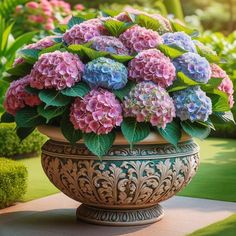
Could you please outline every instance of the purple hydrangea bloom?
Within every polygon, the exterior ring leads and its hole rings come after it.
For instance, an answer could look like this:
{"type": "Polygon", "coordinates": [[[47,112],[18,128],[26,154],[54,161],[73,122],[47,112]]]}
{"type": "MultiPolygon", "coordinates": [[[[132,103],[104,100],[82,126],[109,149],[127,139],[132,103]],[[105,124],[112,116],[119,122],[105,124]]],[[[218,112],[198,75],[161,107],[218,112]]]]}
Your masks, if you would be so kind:
{"type": "Polygon", "coordinates": [[[105,51],[111,53],[122,55],[128,55],[129,51],[128,50],[118,38],[110,36],[99,36],[92,38],[91,43],[92,41],[92,43],[91,47],[96,50],[99,51],[105,51]]]}
{"type": "Polygon", "coordinates": [[[201,90],[199,86],[195,86],[176,92],[173,93],[173,98],[175,106],[177,118],[178,116],[182,121],[187,120],[189,120],[193,122],[196,121],[206,121],[208,118],[211,113],[212,115],[212,107],[211,98],[207,97],[205,92],[201,90]]]}
{"type": "Polygon", "coordinates": [[[203,57],[200,56],[200,55],[190,52],[186,52],[188,53],[185,53],[179,57],[173,60],[173,63],[177,71],[178,72],[182,71],[185,75],[198,82],[205,83],[207,83],[211,76],[211,70],[209,62],[203,57]]]}
{"type": "Polygon", "coordinates": [[[125,66],[122,64],[111,59],[103,57],[101,57],[94,60],[93,60],[86,64],[84,73],[83,78],[84,81],[89,84],[90,87],[93,88],[101,87],[111,89],[119,89],[123,88],[126,84],[127,82],[128,72],[125,66]]]}
{"type": "Polygon", "coordinates": [[[197,51],[195,45],[190,36],[183,32],[176,32],[174,33],[166,33],[163,35],[162,36],[163,42],[165,45],[172,46],[176,46],[189,52],[191,52],[196,53],[197,51]]]}
{"type": "Polygon", "coordinates": [[[165,89],[151,82],[141,82],[131,89],[130,93],[125,98],[123,104],[124,116],[129,117],[135,117],[138,122],[150,122],[154,126],[165,128],[167,124],[171,122],[175,116],[175,109],[174,104],[172,99],[166,91],[165,89]]]}

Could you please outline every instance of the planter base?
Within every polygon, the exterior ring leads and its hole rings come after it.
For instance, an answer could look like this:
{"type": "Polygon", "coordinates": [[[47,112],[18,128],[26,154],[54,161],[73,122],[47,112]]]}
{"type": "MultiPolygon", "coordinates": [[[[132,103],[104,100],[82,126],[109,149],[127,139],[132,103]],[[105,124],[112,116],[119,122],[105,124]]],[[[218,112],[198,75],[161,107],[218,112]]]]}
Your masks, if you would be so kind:
{"type": "Polygon", "coordinates": [[[77,219],[90,223],[102,225],[121,226],[143,225],[153,223],[158,221],[161,220],[164,215],[164,211],[160,205],[156,205],[152,207],[141,209],[123,209],[125,210],[119,209],[105,209],[93,207],[83,204],[77,209],[76,216],[77,214],[77,219]]]}

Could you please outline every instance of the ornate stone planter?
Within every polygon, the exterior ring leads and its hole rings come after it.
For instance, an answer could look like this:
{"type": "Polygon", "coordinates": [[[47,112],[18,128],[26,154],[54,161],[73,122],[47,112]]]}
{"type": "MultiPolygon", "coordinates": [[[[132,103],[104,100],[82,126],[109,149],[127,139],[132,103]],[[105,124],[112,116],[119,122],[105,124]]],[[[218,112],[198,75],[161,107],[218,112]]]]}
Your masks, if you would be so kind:
{"type": "Polygon", "coordinates": [[[131,150],[129,145],[122,135],[118,134],[113,146],[107,155],[103,157],[101,161],[86,148],[82,141],[73,146],[68,143],[60,132],[59,128],[47,126],[40,126],[38,130],[50,138],[42,148],[42,166],[47,176],[54,185],[69,197],[83,203],[77,210],[77,218],[91,223],[109,225],[137,225],[151,223],[158,221],[163,217],[163,210],[159,203],[173,196],[185,187],[196,173],[199,161],[198,146],[190,137],[184,134],[177,148],[167,142],[158,135],[153,133],[144,140],[136,145],[131,150]]]}

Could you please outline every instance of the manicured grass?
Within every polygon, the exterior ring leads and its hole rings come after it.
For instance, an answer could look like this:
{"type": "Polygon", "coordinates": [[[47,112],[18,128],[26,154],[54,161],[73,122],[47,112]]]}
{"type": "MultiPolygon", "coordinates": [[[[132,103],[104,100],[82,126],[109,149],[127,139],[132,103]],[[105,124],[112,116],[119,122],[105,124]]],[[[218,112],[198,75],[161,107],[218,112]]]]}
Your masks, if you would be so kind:
{"type": "Polygon", "coordinates": [[[236,234],[236,214],[235,214],[224,220],[213,224],[199,230],[194,232],[188,236],[235,236],[236,234]]]}
{"type": "MultiPolygon", "coordinates": [[[[193,197],[229,201],[236,201],[236,140],[211,138],[202,142],[197,140],[201,148],[201,163],[197,174],[189,185],[178,195],[193,197]]],[[[50,182],[44,173],[42,169],[39,156],[36,158],[29,158],[21,160],[27,167],[29,174],[29,179],[28,190],[22,201],[27,201],[59,192],[50,182]]]]}
{"type": "Polygon", "coordinates": [[[200,157],[201,162],[200,167],[196,175],[192,181],[179,195],[192,197],[212,199],[218,200],[229,201],[236,201],[236,140],[224,139],[210,138],[204,141],[197,141],[201,148],[200,157]]]}
{"type": "Polygon", "coordinates": [[[22,200],[27,201],[43,197],[59,192],[60,191],[56,188],[54,186],[48,179],[43,170],[41,166],[41,161],[40,157],[37,157],[33,158],[28,158],[18,161],[24,163],[27,168],[28,172],[28,187],[27,192],[24,196],[22,200]]]}

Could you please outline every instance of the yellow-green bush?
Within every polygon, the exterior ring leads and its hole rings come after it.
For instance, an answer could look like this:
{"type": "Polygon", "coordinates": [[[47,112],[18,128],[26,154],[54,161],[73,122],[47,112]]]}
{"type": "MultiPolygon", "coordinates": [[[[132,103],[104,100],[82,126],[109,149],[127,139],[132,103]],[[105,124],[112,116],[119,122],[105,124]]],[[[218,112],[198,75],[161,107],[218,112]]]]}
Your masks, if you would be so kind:
{"type": "Polygon", "coordinates": [[[0,124],[0,156],[9,157],[13,157],[18,155],[22,155],[30,153],[37,153],[39,152],[42,145],[46,140],[45,136],[41,135],[38,131],[35,131],[25,139],[21,142],[19,138],[17,137],[15,129],[15,125],[14,123],[10,123],[8,124],[0,124]]]}
{"type": "Polygon", "coordinates": [[[22,164],[15,161],[3,158],[0,158],[0,209],[11,205],[15,202],[21,199],[21,197],[25,194],[27,187],[27,171],[26,167],[22,164]]]}

